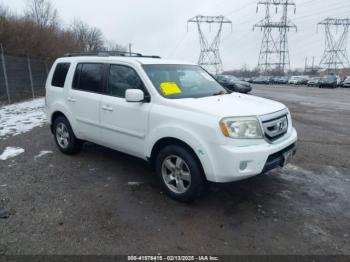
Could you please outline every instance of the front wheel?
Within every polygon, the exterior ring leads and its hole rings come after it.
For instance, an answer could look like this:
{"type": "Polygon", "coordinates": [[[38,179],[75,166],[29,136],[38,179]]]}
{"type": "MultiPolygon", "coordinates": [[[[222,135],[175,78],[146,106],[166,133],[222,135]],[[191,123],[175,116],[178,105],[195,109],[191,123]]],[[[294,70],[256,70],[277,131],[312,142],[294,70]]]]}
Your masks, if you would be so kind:
{"type": "Polygon", "coordinates": [[[198,159],[188,150],[184,147],[176,145],[169,145],[160,151],[156,159],[156,172],[166,193],[172,198],[177,201],[186,203],[191,202],[201,195],[205,191],[206,183],[202,169],[198,159]]]}

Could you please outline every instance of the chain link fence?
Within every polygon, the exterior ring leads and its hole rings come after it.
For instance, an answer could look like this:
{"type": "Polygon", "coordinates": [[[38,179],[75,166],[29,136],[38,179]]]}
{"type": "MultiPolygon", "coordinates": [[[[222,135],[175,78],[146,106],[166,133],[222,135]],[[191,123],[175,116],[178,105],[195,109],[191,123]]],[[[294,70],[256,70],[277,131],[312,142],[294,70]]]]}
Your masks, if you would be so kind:
{"type": "Polygon", "coordinates": [[[52,62],[46,60],[42,60],[29,57],[23,57],[7,55],[2,52],[0,56],[0,105],[12,103],[32,98],[41,97],[45,95],[45,84],[48,73],[51,66],[52,62]]]}

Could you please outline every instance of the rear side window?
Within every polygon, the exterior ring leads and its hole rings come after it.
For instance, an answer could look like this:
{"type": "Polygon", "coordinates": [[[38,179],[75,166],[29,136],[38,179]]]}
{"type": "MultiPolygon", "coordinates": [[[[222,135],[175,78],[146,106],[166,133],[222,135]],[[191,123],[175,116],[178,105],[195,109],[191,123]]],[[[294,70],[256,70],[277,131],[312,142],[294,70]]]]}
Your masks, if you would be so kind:
{"type": "Polygon", "coordinates": [[[99,93],[105,93],[104,90],[102,82],[104,65],[103,64],[93,63],[82,63],[77,66],[73,81],[73,89],[76,89],[84,91],[99,93]]]}
{"type": "Polygon", "coordinates": [[[58,63],[56,66],[53,76],[51,84],[52,86],[59,87],[63,88],[64,86],[67,74],[70,67],[70,63],[58,63]]]}

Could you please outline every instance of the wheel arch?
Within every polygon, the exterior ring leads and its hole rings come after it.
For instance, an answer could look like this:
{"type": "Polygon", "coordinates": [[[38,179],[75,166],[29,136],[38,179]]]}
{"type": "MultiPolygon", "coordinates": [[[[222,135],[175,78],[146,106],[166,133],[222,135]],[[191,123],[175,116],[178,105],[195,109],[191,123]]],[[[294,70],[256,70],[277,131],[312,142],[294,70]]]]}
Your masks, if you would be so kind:
{"type": "Polygon", "coordinates": [[[157,155],[160,151],[160,150],[166,146],[171,145],[176,145],[181,146],[188,150],[194,156],[200,167],[203,173],[204,177],[206,177],[204,169],[202,163],[200,159],[193,148],[190,145],[183,141],[177,138],[171,137],[164,137],[160,139],[153,145],[150,156],[148,160],[150,165],[153,170],[155,169],[155,163],[157,155]]]}
{"type": "Polygon", "coordinates": [[[65,118],[69,121],[66,115],[60,111],[56,111],[51,115],[50,122],[51,123],[50,126],[51,131],[53,134],[53,126],[55,121],[59,116],[63,116],[65,118]]]}

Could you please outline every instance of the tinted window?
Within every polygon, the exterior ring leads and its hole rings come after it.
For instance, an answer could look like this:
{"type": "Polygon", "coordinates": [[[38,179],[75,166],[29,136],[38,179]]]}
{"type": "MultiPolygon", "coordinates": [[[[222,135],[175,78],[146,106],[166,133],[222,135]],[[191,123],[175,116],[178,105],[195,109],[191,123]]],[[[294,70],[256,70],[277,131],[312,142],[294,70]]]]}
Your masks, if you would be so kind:
{"type": "Polygon", "coordinates": [[[142,81],[134,69],[131,68],[126,66],[116,65],[111,65],[110,70],[108,82],[108,88],[111,95],[114,96],[124,98],[125,96],[125,91],[128,89],[140,89],[144,91],[145,91],[145,89],[142,81]]]}
{"type": "Polygon", "coordinates": [[[58,63],[55,69],[53,76],[51,85],[53,86],[60,87],[64,87],[65,82],[68,71],[70,67],[70,63],[58,63]]]}
{"type": "Polygon", "coordinates": [[[82,64],[78,64],[76,68],[73,80],[72,88],[74,89],[78,89],[78,84],[80,76],[81,68],[82,68],[82,64]]]}
{"type": "Polygon", "coordinates": [[[89,63],[84,63],[77,66],[73,82],[73,88],[85,91],[100,93],[103,93],[103,87],[102,83],[103,73],[103,64],[89,63]]]}

